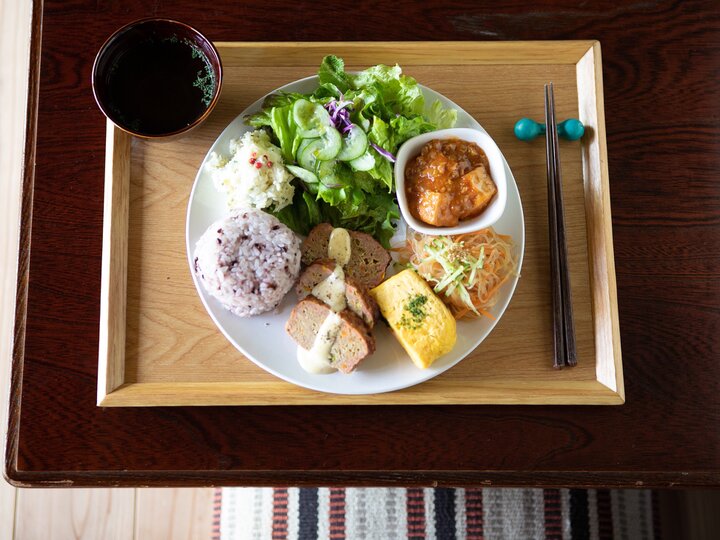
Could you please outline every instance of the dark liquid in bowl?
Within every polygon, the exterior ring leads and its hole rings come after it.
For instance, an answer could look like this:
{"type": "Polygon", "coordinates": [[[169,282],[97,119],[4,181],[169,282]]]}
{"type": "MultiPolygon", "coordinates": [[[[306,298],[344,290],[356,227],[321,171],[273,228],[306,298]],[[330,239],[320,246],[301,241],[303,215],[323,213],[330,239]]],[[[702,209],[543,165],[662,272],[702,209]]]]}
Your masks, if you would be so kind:
{"type": "Polygon", "coordinates": [[[179,130],[191,124],[204,113],[212,99],[217,82],[207,58],[194,44],[174,38],[145,41],[126,51],[117,59],[108,79],[109,96],[113,114],[119,124],[136,132],[151,135],[165,134],[179,130]]]}

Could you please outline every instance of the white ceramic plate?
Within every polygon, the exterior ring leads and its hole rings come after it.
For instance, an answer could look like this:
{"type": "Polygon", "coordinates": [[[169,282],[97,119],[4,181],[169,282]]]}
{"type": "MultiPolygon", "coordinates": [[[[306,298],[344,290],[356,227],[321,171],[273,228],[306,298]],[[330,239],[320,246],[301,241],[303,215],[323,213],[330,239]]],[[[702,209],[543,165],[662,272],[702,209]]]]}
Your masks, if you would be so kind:
{"type": "MultiPolygon", "coordinates": [[[[240,318],[225,310],[216,299],[207,294],[192,272],[193,254],[196,242],[210,224],[228,213],[224,196],[215,190],[211,176],[204,167],[210,152],[229,156],[229,142],[252,128],[243,124],[243,116],[260,110],[264,95],[233,120],[213,144],[199,170],[189,199],[186,228],[186,242],[189,268],[199,295],[210,316],[227,339],[248,358],[263,369],[289,382],[309,389],[336,394],[373,394],[393,391],[419,384],[444,372],[465,358],[486,338],[501,317],[511,299],[517,283],[524,251],[525,237],[523,211],[516,183],[504,157],[508,180],[506,210],[494,227],[497,232],[511,235],[515,241],[519,259],[518,274],[500,289],[498,301],[492,311],[497,320],[485,318],[459,322],[457,326],[457,343],[452,351],[439,359],[429,369],[421,370],[416,367],[385,325],[380,322],[373,331],[377,342],[377,351],[362,363],[356,371],[348,375],[338,373],[319,375],[307,373],[299,365],[296,359],[296,343],[285,333],[284,326],[296,301],[294,293],[289,293],[275,312],[248,318],[240,318]]],[[[439,98],[443,106],[458,109],[457,126],[483,130],[479,123],[457,105],[442,95],[426,87],[422,87],[428,105],[439,98]]],[[[317,77],[313,76],[293,82],[278,89],[289,92],[312,93],[318,86],[317,77]]]]}

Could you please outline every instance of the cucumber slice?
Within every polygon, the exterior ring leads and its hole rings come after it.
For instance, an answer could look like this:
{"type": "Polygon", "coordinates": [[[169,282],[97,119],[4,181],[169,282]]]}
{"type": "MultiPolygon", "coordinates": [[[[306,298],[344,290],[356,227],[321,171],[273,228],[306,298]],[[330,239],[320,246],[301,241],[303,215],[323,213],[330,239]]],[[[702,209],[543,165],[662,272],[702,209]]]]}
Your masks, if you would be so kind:
{"type": "Polygon", "coordinates": [[[293,105],[293,116],[295,123],[297,123],[300,128],[304,129],[308,129],[312,128],[312,121],[315,115],[316,110],[315,106],[316,104],[304,99],[298,99],[293,105]]]}
{"type": "Polygon", "coordinates": [[[298,166],[292,165],[286,165],[286,168],[289,172],[302,181],[307,184],[317,184],[318,180],[317,176],[312,172],[308,170],[298,166]]]}
{"type": "Polygon", "coordinates": [[[304,139],[299,146],[297,154],[297,162],[304,169],[312,171],[316,170],[318,160],[316,156],[317,155],[317,151],[323,144],[322,140],[318,138],[312,139],[304,139]]]}
{"type": "Polygon", "coordinates": [[[324,187],[334,189],[339,189],[345,186],[345,183],[338,177],[337,161],[333,160],[327,161],[319,162],[317,174],[319,181],[324,187]]]}
{"type": "Polygon", "coordinates": [[[316,152],[315,156],[318,160],[325,161],[334,159],[339,153],[342,147],[342,138],[339,132],[333,127],[328,127],[321,137],[322,145],[316,152]]]}
{"type": "Polygon", "coordinates": [[[375,159],[368,149],[364,154],[357,158],[350,161],[349,160],[349,164],[353,170],[358,171],[367,171],[373,169],[375,166],[375,159]]]}
{"type": "Polygon", "coordinates": [[[335,158],[341,161],[350,161],[360,157],[366,152],[368,145],[367,135],[365,133],[358,125],[353,125],[343,140],[341,149],[335,158]]]}
{"type": "Polygon", "coordinates": [[[313,138],[321,136],[331,123],[329,114],[322,105],[303,99],[299,99],[294,103],[292,111],[294,122],[298,125],[300,134],[305,138],[313,138]]]}
{"type": "Polygon", "coordinates": [[[316,170],[318,166],[318,162],[331,160],[335,158],[339,152],[342,145],[342,139],[338,131],[333,128],[328,128],[325,133],[321,138],[305,139],[301,142],[297,152],[297,160],[301,167],[312,171],[316,170]]]}
{"type": "Polygon", "coordinates": [[[305,138],[301,139],[295,152],[295,157],[297,161],[301,155],[304,151],[308,144],[310,144],[313,139],[308,138],[305,138]]]}
{"type": "Polygon", "coordinates": [[[298,127],[298,132],[301,137],[305,139],[311,139],[320,137],[324,133],[324,129],[319,128],[305,129],[298,127]]]}

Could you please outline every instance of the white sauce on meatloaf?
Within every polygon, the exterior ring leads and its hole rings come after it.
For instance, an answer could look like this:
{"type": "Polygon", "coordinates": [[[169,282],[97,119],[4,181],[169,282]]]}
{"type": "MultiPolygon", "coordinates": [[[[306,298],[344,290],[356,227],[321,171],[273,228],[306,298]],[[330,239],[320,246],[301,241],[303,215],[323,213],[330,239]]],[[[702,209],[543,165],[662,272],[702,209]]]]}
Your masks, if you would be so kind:
{"type": "Polygon", "coordinates": [[[336,261],[339,265],[344,266],[349,262],[351,254],[351,239],[347,230],[343,228],[334,228],[330,236],[328,243],[328,257],[336,261]]]}
{"type": "Polygon", "coordinates": [[[317,374],[331,373],[336,370],[330,365],[330,351],[339,332],[342,321],[337,313],[331,312],[325,319],[320,327],[310,350],[298,346],[297,358],[302,368],[307,372],[317,374]]]}
{"type": "Polygon", "coordinates": [[[346,288],[344,266],[349,262],[351,254],[351,239],[347,230],[343,228],[334,228],[329,238],[327,255],[337,263],[335,270],[325,279],[316,285],[311,294],[329,306],[332,311],[323,322],[315,338],[312,348],[308,350],[298,346],[297,357],[301,367],[309,373],[318,374],[332,373],[336,370],[331,365],[330,350],[337,336],[342,322],[337,314],[347,308],[345,292],[346,288]]]}
{"type": "Polygon", "coordinates": [[[341,266],[337,265],[335,269],[329,276],[314,287],[311,294],[329,306],[333,311],[337,313],[347,308],[345,292],[346,287],[345,282],[345,274],[341,266]]]}

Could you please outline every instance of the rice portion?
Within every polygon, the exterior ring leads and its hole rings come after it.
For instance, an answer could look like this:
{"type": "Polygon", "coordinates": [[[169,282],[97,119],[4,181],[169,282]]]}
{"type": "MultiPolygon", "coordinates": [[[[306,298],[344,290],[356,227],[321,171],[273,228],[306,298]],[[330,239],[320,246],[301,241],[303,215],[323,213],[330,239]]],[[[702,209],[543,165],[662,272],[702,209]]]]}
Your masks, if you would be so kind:
{"type": "Polygon", "coordinates": [[[248,207],[263,209],[271,207],[275,210],[279,210],[292,203],[295,188],[291,183],[293,176],[286,170],[280,149],[271,142],[267,133],[263,129],[244,133],[241,139],[233,139],[230,143],[230,158],[222,157],[215,153],[211,154],[206,167],[210,172],[216,189],[225,195],[229,208],[248,207]]]}
{"type": "Polygon", "coordinates": [[[230,215],[213,223],[197,242],[194,255],[194,272],[209,294],[219,300],[224,307],[238,316],[245,317],[267,312],[275,308],[294,284],[299,273],[301,259],[300,240],[290,229],[273,216],[255,209],[234,209],[230,215]]]}

